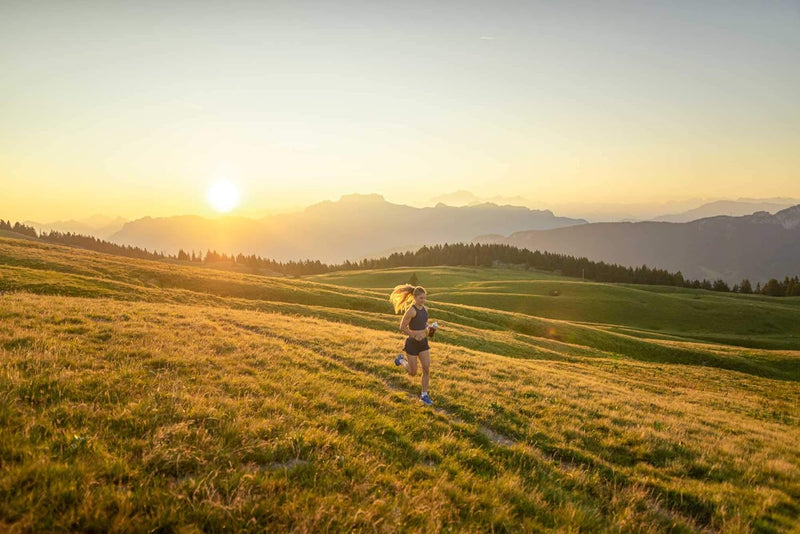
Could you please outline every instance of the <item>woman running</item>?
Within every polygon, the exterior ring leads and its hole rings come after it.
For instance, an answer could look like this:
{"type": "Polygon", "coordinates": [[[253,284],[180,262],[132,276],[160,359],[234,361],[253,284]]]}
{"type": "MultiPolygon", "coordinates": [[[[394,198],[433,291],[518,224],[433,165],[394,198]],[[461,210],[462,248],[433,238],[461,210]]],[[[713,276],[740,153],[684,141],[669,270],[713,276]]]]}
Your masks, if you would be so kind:
{"type": "Polygon", "coordinates": [[[418,358],[422,368],[422,389],[420,400],[427,405],[432,405],[433,402],[428,394],[430,359],[430,351],[428,341],[428,331],[427,327],[428,313],[427,309],[424,305],[426,298],[426,292],[423,287],[406,284],[395,287],[389,299],[394,306],[395,314],[405,310],[400,326],[400,330],[409,336],[406,340],[404,349],[406,357],[400,352],[394,362],[398,366],[403,366],[410,376],[417,376],[417,360],[418,358]]]}

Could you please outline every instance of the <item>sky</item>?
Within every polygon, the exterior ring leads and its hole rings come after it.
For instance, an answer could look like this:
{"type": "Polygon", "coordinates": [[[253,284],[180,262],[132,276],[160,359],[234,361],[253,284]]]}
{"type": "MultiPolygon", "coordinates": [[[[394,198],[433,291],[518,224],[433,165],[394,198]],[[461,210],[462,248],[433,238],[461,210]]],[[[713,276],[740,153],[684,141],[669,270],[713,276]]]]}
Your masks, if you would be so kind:
{"type": "Polygon", "coordinates": [[[481,197],[522,196],[533,205],[672,202],[691,198],[800,197],[800,2],[743,1],[663,2],[481,2],[303,2],[202,2],[28,1],[3,0],[0,4],[0,219],[49,221],[101,213],[126,217],[213,213],[206,196],[213,183],[224,179],[238,186],[242,203],[230,213],[252,216],[298,207],[352,193],[379,193],[392,202],[414,205],[450,191],[467,190],[481,197]]]}

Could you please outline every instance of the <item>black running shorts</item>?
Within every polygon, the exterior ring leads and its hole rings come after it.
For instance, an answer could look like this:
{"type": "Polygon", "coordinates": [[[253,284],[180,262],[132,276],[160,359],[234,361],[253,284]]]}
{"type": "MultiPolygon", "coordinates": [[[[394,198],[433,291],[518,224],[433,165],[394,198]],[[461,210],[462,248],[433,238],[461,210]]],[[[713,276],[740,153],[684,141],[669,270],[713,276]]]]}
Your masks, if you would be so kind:
{"type": "Polygon", "coordinates": [[[405,342],[404,350],[407,354],[412,355],[419,355],[419,353],[430,349],[427,336],[421,342],[409,336],[405,342]]]}

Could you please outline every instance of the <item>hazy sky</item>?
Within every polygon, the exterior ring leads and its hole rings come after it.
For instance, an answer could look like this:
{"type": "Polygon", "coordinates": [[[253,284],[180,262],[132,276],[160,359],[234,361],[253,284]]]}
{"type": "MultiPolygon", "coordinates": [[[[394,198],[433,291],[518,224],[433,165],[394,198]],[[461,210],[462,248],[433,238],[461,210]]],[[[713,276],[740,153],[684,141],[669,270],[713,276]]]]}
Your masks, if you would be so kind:
{"type": "Polygon", "coordinates": [[[99,213],[126,216],[209,213],[205,195],[210,183],[225,177],[238,185],[244,198],[238,213],[257,214],[281,207],[303,205],[353,192],[377,192],[394,202],[411,203],[462,188],[481,196],[523,196],[537,202],[642,202],[693,197],[800,196],[800,1],[604,2],[302,2],[94,2],[0,1],[0,218],[49,220],[99,213]]]}

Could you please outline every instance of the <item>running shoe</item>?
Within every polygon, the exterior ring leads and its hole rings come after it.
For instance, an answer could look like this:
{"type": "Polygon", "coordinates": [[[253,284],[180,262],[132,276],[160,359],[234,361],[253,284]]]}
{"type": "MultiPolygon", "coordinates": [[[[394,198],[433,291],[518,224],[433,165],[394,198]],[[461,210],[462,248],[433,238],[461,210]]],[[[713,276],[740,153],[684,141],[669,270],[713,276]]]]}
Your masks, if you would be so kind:
{"type": "Polygon", "coordinates": [[[427,405],[431,405],[434,403],[426,392],[425,394],[421,395],[420,400],[427,405]]]}
{"type": "Polygon", "coordinates": [[[394,362],[396,366],[401,366],[404,359],[404,358],[402,353],[401,353],[395,358],[394,362]]]}

